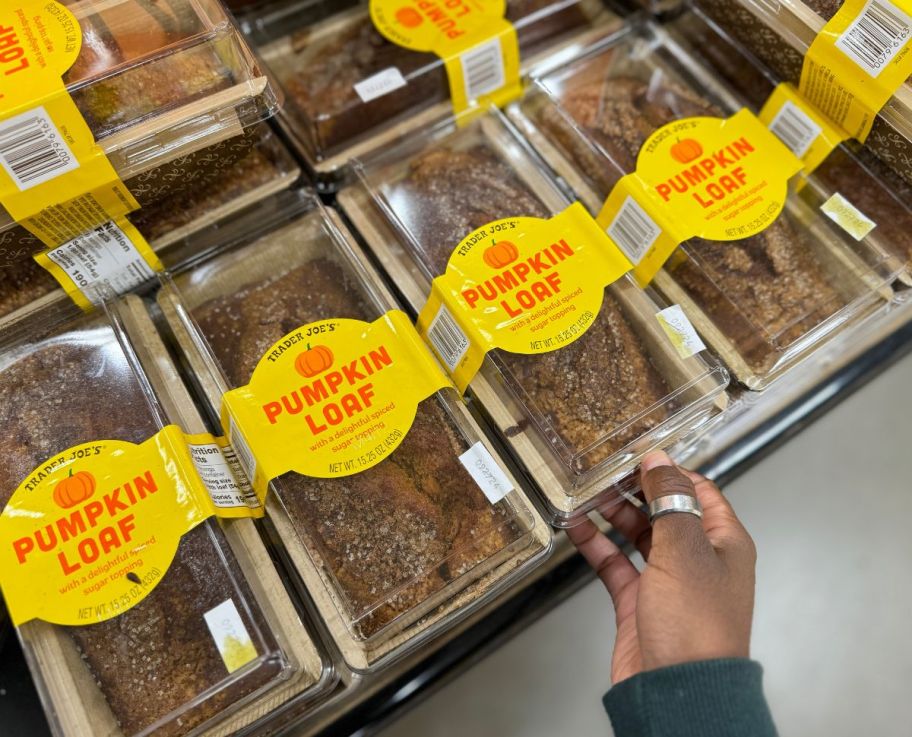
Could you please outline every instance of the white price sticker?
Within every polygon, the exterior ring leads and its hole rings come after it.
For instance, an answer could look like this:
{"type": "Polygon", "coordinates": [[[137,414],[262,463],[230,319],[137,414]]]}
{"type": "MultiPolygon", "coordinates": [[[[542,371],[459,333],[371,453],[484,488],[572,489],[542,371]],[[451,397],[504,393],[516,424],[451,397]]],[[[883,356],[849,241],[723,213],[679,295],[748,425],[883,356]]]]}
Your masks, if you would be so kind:
{"type": "Polygon", "coordinates": [[[245,626],[233,601],[229,599],[204,614],[204,618],[228,672],[232,673],[258,657],[256,648],[245,626]]]}
{"type": "Polygon", "coordinates": [[[496,504],[511,492],[514,488],[507,476],[481,441],[477,441],[469,450],[458,457],[460,461],[492,504],[496,504]]]}
{"type": "Polygon", "coordinates": [[[656,314],[657,320],[682,359],[686,359],[706,349],[706,347],[682,309],[679,305],[673,305],[656,314]]]}
{"type": "Polygon", "coordinates": [[[363,102],[367,103],[397,89],[404,87],[407,83],[400,71],[394,67],[389,67],[355,84],[354,89],[363,102]]]}

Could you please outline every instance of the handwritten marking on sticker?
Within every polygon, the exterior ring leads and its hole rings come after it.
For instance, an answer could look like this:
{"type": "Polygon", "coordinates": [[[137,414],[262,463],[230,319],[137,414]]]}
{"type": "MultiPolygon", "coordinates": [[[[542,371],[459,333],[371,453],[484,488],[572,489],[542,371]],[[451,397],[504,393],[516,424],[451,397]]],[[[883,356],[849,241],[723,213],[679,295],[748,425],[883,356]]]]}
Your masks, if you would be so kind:
{"type": "Polygon", "coordinates": [[[673,305],[655,314],[658,322],[682,359],[686,359],[706,349],[706,347],[679,305],[673,305]]]}
{"type": "Polygon", "coordinates": [[[407,81],[396,67],[389,67],[355,84],[354,89],[361,99],[366,103],[407,85],[407,81]]]}
{"type": "Polygon", "coordinates": [[[839,193],[834,193],[820,208],[832,221],[836,223],[856,240],[860,241],[865,237],[876,227],[877,223],[865,215],[848,200],[839,193]]]}
{"type": "Polygon", "coordinates": [[[256,648],[243,622],[233,601],[229,599],[204,614],[204,618],[228,672],[232,673],[258,657],[256,648]]]}
{"type": "Polygon", "coordinates": [[[496,504],[514,489],[507,476],[481,441],[478,441],[468,450],[458,457],[460,461],[492,504],[496,504]]]}

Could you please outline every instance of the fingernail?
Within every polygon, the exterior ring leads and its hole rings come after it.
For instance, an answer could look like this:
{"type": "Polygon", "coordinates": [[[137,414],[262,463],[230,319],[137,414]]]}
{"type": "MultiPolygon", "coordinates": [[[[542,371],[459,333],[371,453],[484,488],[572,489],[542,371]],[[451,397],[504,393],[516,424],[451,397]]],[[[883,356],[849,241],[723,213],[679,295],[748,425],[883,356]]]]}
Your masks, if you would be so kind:
{"type": "Polygon", "coordinates": [[[641,462],[641,467],[642,471],[647,472],[657,467],[664,466],[675,466],[669,455],[663,451],[653,451],[646,455],[641,462]]]}

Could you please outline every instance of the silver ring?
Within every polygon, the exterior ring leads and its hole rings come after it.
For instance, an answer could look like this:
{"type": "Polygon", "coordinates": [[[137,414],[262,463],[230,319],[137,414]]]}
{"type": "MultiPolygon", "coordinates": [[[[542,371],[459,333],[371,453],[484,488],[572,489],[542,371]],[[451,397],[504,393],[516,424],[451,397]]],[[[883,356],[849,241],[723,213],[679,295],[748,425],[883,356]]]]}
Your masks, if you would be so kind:
{"type": "Polygon", "coordinates": [[[667,514],[676,513],[687,513],[702,518],[703,514],[702,507],[699,502],[695,497],[685,494],[672,494],[659,497],[649,503],[648,512],[650,524],[654,523],[655,520],[667,514]]]}

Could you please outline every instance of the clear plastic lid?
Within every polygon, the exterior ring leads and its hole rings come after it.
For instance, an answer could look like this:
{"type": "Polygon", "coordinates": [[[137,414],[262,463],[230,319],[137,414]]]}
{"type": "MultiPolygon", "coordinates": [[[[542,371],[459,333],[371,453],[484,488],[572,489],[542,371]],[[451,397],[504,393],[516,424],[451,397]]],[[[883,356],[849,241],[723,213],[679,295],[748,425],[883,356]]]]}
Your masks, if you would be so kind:
{"type": "MultiPolygon", "coordinates": [[[[210,519],[183,537],[173,562],[156,588],[139,604],[110,620],[81,627],[64,627],[33,620],[18,631],[55,735],[70,737],[204,734],[216,722],[234,719],[250,703],[289,678],[309,678],[312,684],[320,679],[320,664],[303,663],[289,656],[267,614],[273,611],[246,549],[229,541],[235,536],[210,519]],[[204,616],[225,602],[231,602],[257,651],[257,657],[230,675],[204,616]]],[[[0,505],[4,505],[21,481],[37,465],[73,445],[106,438],[141,443],[173,421],[166,408],[174,399],[156,393],[157,378],[143,370],[134,343],[119,315],[80,318],[55,327],[44,317],[24,327],[19,337],[5,341],[0,362],[0,410],[6,430],[2,441],[5,461],[0,476],[0,505]]],[[[136,347],[150,353],[156,372],[170,361],[160,344],[150,352],[152,343],[136,347]]]]}
{"type": "MultiPolygon", "coordinates": [[[[188,236],[254,204],[276,192],[289,187],[299,177],[300,172],[291,155],[266,124],[258,124],[241,136],[221,142],[166,166],[154,177],[145,177],[136,184],[145,190],[166,188],[168,180],[191,171],[195,185],[192,191],[162,197],[149,206],[130,214],[128,218],[144,235],[166,268],[173,269],[196,256],[195,242],[186,240],[188,236]],[[206,157],[207,163],[204,171],[197,159],[201,155],[206,157]]],[[[51,274],[30,257],[22,257],[0,271],[0,334],[35,311],[60,308],[69,303],[73,315],[79,314],[79,309],[69,298],[51,274]]],[[[44,246],[24,228],[12,226],[0,234],[0,259],[13,252],[25,255],[42,250],[44,246]]]]}
{"type": "MultiPolygon", "coordinates": [[[[470,388],[544,494],[553,523],[566,526],[581,521],[586,511],[605,501],[609,486],[634,468],[644,453],[673,441],[681,431],[701,422],[724,405],[725,371],[699,354],[682,360],[663,333],[655,316],[660,309],[652,294],[640,290],[628,276],[607,287],[600,315],[584,335],[560,350],[538,355],[513,354],[498,350],[490,352],[470,388]]],[[[460,129],[446,119],[409,141],[353,163],[360,183],[342,191],[338,200],[416,312],[427,299],[432,279],[443,272],[453,250],[469,232],[494,220],[512,216],[550,217],[571,204],[521,140],[512,134],[501,114],[496,111],[460,129]]]]}
{"type": "MultiPolygon", "coordinates": [[[[366,1],[358,7],[314,26],[306,25],[307,14],[277,14],[274,24],[260,24],[258,48],[284,89],[286,100],[281,119],[304,154],[318,170],[344,164],[353,145],[387,130],[392,138],[421,125],[425,118],[417,115],[439,104],[449,105],[449,88],[442,60],[432,53],[420,53],[399,47],[382,37],[370,20],[366,1]],[[380,79],[396,78],[384,95],[358,91],[362,82],[380,79]]],[[[506,16],[516,27],[524,68],[573,36],[591,26],[595,19],[607,15],[597,0],[507,0],[506,16]]]]}
{"type": "MultiPolygon", "coordinates": [[[[415,421],[402,443],[390,457],[362,473],[334,479],[320,479],[289,473],[274,481],[266,510],[351,668],[365,672],[402,653],[470,609],[539,560],[550,548],[550,532],[518,489],[492,505],[458,458],[481,439],[479,430],[453,390],[443,390],[420,403],[415,421]]],[[[285,199],[274,222],[260,216],[256,230],[223,255],[178,276],[164,286],[158,301],[214,410],[219,407],[223,392],[247,383],[257,362],[272,344],[294,328],[321,319],[340,317],[372,321],[395,307],[390,297],[336,220],[307,196],[285,199]]]]}
{"type": "MultiPolygon", "coordinates": [[[[733,372],[748,388],[761,389],[806,355],[825,338],[860,320],[892,293],[887,284],[895,276],[897,264],[866,238],[858,241],[837,227],[816,205],[814,186],[798,195],[790,195],[785,211],[772,226],[753,238],[728,243],[694,239],[683,244],[653,282],[670,301],[679,303],[733,372]]],[[[648,26],[593,51],[562,70],[537,81],[537,90],[512,111],[514,119],[592,211],[597,212],[616,182],[633,168],[644,140],[661,125],[686,116],[729,116],[742,105],[708,77],[695,78],[701,68],[670,45],[662,31],[648,26]]]]}

